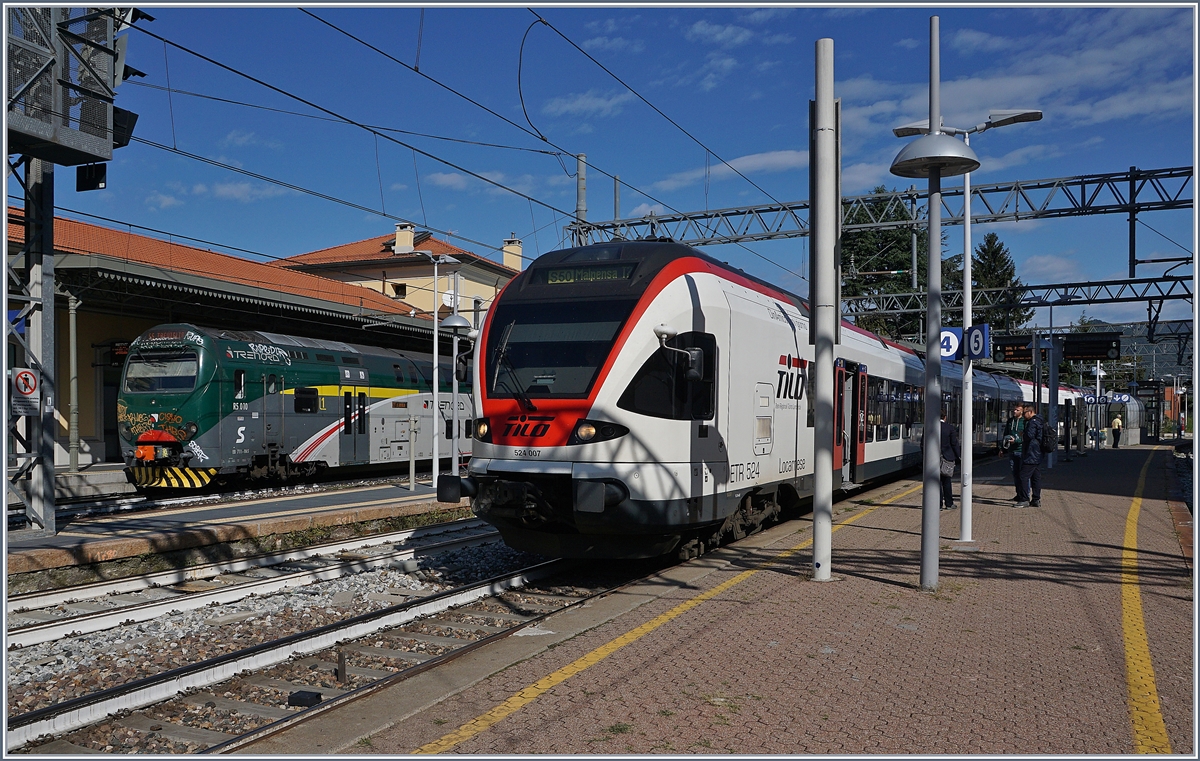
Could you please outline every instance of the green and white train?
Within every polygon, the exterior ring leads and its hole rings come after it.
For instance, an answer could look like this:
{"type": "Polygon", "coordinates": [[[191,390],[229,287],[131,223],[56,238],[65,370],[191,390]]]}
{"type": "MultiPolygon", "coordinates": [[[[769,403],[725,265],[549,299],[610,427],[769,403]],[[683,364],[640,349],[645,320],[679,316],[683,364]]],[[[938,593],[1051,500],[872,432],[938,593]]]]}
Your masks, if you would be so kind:
{"type": "Polygon", "coordinates": [[[122,453],[130,480],[140,488],[200,489],[214,482],[311,476],[326,469],[381,465],[406,466],[410,457],[431,462],[434,434],[440,435],[439,453],[449,459],[457,446],[460,455],[469,456],[472,401],[462,385],[458,399],[460,428],[451,439],[453,367],[445,357],[439,367],[439,411],[432,409],[433,355],[263,332],[207,329],[188,324],[168,324],[151,328],[131,344],[120,387],[118,422],[122,453]]]}

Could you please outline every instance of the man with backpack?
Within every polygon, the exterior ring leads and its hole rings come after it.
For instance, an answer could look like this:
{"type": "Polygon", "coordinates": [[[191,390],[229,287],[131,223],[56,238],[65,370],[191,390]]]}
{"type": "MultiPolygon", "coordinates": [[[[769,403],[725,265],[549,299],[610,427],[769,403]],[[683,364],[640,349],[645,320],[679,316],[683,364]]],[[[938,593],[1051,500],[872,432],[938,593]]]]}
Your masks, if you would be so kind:
{"type": "Polygon", "coordinates": [[[1024,408],[1025,424],[1022,439],[1021,477],[1017,484],[1021,497],[1016,507],[1040,507],[1041,489],[1040,465],[1043,454],[1057,447],[1057,436],[1048,430],[1048,426],[1036,412],[1035,405],[1029,405],[1024,408]],[[1053,443],[1049,438],[1054,435],[1053,443]]]}

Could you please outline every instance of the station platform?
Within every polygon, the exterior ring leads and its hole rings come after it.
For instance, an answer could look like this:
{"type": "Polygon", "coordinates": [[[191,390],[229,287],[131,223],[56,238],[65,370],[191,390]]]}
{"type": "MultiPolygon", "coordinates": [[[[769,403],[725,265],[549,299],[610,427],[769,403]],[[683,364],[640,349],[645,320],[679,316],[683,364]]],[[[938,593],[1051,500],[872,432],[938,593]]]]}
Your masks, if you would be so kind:
{"type": "Polygon", "coordinates": [[[1191,515],[1170,497],[1176,459],[1171,447],[1145,445],[1095,452],[1044,472],[1041,508],[1016,508],[1006,460],[976,461],[973,543],[958,542],[960,511],[943,511],[938,591],[920,592],[921,486],[909,478],[834,504],[832,583],[811,582],[811,520],[788,522],[547,620],[528,636],[500,639],[436,670],[421,674],[246,749],[251,753],[458,754],[865,754],[869,753],[1108,754],[1163,752],[1194,756],[1194,587],[1190,559],[1191,515]]]}
{"type": "Polygon", "coordinates": [[[254,546],[266,538],[289,538],[289,548],[304,540],[303,534],[319,535],[325,529],[392,520],[437,510],[444,512],[454,507],[436,503],[433,487],[419,482],[413,492],[405,485],[389,484],[353,489],[331,490],[275,497],[71,519],[53,536],[39,536],[26,532],[7,533],[7,573],[11,583],[14,575],[52,570],[88,567],[100,563],[194,550],[203,555],[203,549],[241,542],[254,546]]]}
{"type": "MultiPolygon", "coordinates": [[[[136,494],[136,489],[126,476],[123,463],[96,463],[81,466],[77,472],[70,472],[68,466],[57,466],[55,472],[55,498],[58,503],[65,503],[70,501],[136,494]]],[[[20,481],[16,484],[22,492],[22,497],[28,499],[23,490],[28,487],[28,481],[20,481]]],[[[16,469],[10,467],[8,473],[10,478],[16,469]]]]}

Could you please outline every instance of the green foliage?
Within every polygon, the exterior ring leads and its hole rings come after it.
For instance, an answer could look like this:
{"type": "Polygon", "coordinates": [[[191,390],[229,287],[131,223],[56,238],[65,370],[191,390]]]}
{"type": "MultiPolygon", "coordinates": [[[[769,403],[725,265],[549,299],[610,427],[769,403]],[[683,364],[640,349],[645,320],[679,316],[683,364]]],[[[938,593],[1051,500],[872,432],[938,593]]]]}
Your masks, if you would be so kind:
{"type": "MultiPolygon", "coordinates": [[[[972,268],[973,287],[981,289],[1019,287],[1023,284],[1016,275],[1016,266],[1009,250],[994,232],[988,232],[980,244],[975,247],[972,268]]],[[[973,313],[973,322],[977,324],[990,323],[994,332],[1004,332],[1018,328],[1029,322],[1034,314],[1034,308],[1018,306],[1019,291],[1013,291],[1010,297],[1002,301],[996,306],[984,309],[976,309],[973,313]]]]}

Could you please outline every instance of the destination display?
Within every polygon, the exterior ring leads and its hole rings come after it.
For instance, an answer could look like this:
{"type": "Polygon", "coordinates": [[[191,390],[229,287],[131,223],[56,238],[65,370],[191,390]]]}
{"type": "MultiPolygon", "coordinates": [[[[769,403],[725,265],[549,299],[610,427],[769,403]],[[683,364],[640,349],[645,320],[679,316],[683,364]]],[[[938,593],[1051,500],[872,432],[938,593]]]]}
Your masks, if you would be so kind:
{"type": "Polygon", "coordinates": [[[631,279],[635,266],[632,262],[598,266],[581,266],[549,268],[543,271],[541,281],[547,284],[563,284],[625,280],[631,279]]]}

